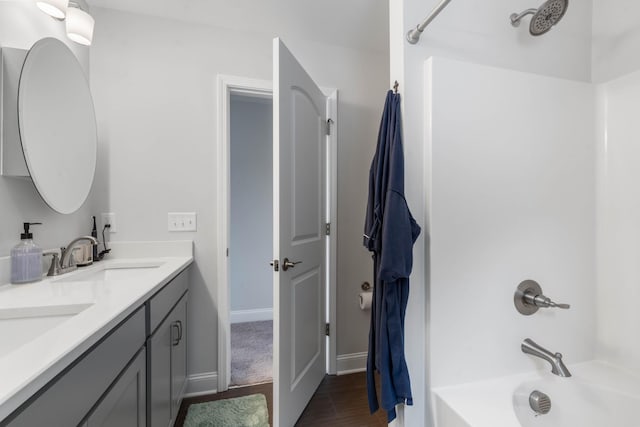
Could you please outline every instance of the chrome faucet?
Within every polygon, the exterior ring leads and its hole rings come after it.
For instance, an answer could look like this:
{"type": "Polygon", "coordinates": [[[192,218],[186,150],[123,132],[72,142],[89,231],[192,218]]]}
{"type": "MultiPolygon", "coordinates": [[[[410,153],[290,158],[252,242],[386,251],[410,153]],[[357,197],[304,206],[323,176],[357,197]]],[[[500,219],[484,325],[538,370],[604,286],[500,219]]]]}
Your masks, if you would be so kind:
{"type": "Polygon", "coordinates": [[[73,249],[78,242],[85,241],[89,241],[93,245],[98,245],[97,239],[91,236],[81,236],[71,241],[65,248],[61,248],[61,256],[60,267],[64,269],[65,268],[71,267],[70,262],[71,256],[73,249]]]}
{"type": "Polygon", "coordinates": [[[98,245],[97,239],[91,236],[81,236],[71,241],[67,246],[60,249],[60,258],[56,251],[43,253],[43,255],[52,255],[52,261],[47,274],[49,276],[55,276],[76,270],[77,266],[71,263],[72,258],[71,256],[74,248],[80,241],[87,241],[94,245],[98,245]]]}
{"type": "Polygon", "coordinates": [[[521,350],[525,353],[538,357],[550,363],[552,367],[552,373],[561,377],[571,377],[571,374],[568,369],[564,364],[562,360],[562,353],[553,353],[539,345],[532,340],[528,338],[523,341],[521,345],[521,350]]]}

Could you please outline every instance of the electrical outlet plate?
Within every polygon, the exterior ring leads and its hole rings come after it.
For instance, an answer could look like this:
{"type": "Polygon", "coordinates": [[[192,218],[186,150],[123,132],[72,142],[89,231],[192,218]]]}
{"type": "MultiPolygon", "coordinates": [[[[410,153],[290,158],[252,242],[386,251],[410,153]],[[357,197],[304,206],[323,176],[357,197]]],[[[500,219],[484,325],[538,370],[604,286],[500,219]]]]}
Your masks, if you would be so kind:
{"type": "Polygon", "coordinates": [[[117,232],[116,215],[115,213],[103,213],[102,212],[101,217],[103,228],[105,224],[110,224],[110,228],[108,229],[110,233],[114,233],[117,232]]]}
{"type": "Polygon", "coordinates": [[[195,212],[169,212],[168,215],[168,231],[172,232],[195,231],[197,230],[197,217],[195,212]]]}

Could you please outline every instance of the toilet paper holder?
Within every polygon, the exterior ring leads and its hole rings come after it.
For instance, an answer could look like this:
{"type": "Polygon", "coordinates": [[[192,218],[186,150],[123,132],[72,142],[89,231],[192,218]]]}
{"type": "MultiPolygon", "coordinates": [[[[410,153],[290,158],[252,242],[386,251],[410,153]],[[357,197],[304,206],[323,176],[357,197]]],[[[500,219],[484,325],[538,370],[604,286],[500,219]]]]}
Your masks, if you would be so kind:
{"type": "Polygon", "coordinates": [[[361,285],[361,289],[364,291],[369,291],[371,288],[371,286],[369,282],[363,282],[361,285]]]}

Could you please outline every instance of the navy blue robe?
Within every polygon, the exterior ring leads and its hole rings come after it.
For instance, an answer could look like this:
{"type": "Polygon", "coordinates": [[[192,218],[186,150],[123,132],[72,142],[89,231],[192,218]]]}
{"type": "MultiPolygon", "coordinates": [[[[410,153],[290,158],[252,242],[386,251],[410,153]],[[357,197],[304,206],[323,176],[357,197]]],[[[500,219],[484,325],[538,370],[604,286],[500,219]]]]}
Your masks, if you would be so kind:
{"type": "Polygon", "coordinates": [[[410,380],[404,353],[404,321],[409,291],[409,278],[412,267],[412,248],[421,230],[409,211],[404,195],[404,161],[402,143],[400,95],[389,91],[387,95],[375,155],[370,168],[369,197],[365,221],[364,244],[372,253],[374,264],[374,282],[367,366],[367,386],[369,405],[372,414],[379,409],[375,383],[375,372],[380,373],[381,405],[387,412],[389,423],[396,418],[395,405],[402,403],[412,405],[410,380]]]}

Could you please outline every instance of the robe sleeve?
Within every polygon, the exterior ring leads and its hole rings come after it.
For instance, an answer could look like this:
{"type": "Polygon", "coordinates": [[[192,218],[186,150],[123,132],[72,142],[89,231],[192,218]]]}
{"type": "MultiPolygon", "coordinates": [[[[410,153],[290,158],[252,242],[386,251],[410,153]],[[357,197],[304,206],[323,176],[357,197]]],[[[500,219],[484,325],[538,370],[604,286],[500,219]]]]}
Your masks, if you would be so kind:
{"type": "Polygon", "coordinates": [[[382,237],[383,245],[381,253],[379,271],[379,279],[389,282],[395,281],[401,278],[408,278],[412,269],[412,251],[413,245],[420,233],[420,228],[412,216],[403,195],[397,191],[388,190],[384,215],[385,221],[382,222],[382,237]]]}

